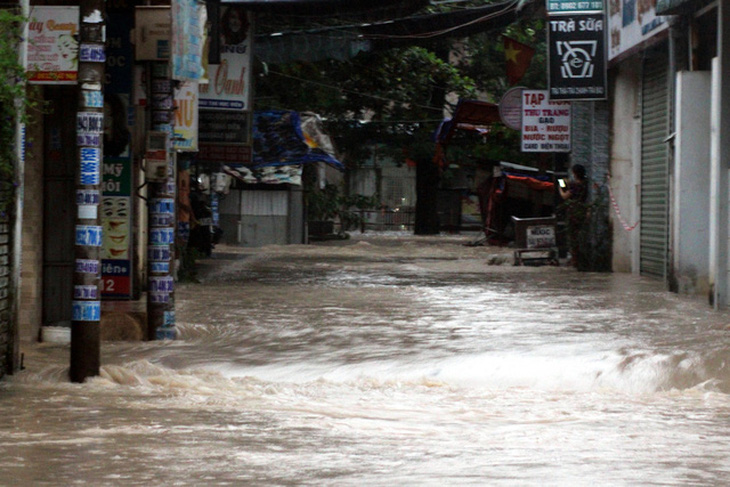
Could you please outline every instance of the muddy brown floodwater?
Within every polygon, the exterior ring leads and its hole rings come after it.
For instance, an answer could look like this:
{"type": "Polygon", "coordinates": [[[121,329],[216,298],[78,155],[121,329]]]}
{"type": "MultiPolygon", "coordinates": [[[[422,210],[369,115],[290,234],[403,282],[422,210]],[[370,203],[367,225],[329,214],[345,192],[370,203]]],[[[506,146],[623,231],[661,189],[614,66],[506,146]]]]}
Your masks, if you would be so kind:
{"type": "Polygon", "coordinates": [[[578,273],[566,267],[513,267],[508,249],[463,246],[470,236],[417,237],[379,234],[314,245],[241,249],[218,247],[213,258],[201,263],[200,284],[179,284],[176,294],[180,340],[165,342],[104,342],[101,376],[81,385],[67,383],[68,345],[24,344],[26,369],[0,385],[0,485],[115,485],[356,486],[535,485],[548,486],[727,485],[730,474],[730,313],[713,311],[703,302],[666,292],[660,283],[630,275],[578,273]]]}

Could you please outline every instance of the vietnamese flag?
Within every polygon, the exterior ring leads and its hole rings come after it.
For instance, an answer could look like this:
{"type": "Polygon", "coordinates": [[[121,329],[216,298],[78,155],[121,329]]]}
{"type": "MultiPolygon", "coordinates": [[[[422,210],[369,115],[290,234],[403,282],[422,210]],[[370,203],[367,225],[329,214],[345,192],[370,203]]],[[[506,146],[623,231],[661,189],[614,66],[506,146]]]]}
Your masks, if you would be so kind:
{"type": "Polygon", "coordinates": [[[514,85],[522,78],[530,64],[532,58],[534,54],[534,49],[513,39],[503,36],[506,65],[506,74],[510,85],[514,85]]]}

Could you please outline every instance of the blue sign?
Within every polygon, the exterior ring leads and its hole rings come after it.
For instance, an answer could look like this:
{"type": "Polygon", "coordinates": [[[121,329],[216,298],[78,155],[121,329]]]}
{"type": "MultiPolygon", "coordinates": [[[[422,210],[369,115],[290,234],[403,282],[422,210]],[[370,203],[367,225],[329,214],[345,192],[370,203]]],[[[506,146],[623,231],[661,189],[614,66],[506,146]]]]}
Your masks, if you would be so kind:
{"type": "Polygon", "coordinates": [[[148,248],[148,259],[152,262],[167,262],[171,260],[171,251],[169,245],[149,245],[148,248]]]}
{"type": "Polygon", "coordinates": [[[100,204],[101,196],[100,191],[96,190],[77,190],[76,195],[76,205],[96,205],[100,204]]]}
{"type": "Polygon", "coordinates": [[[100,263],[98,260],[80,259],[76,259],[75,264],[75,273],[88,274],[98,276],[100,272],[100,263]]]}
{"type": "Polygon", "coordinates": [[[72,321],[100,321],[101,317],[101,301],[72,301],[72,321]]]}
{"type": "Polygon", "coordinates": [[[157,214],[174,214],[175,210],[173,198],[156,198],[151,200],[151,212],[157,214]]]}
{"type": "Polygon", "coordinates": [[[77,135],[98,135],[103,133],[104,123],[104,115],[100,112],[79,112],[77,115],[77,135]]]}
{"type": "Polygon", "coordinates": [[[174,228],[155,228],[150,231],[150,243],[157,245],[169,245],[174,243],[174,228]]]}
{"type": "Polygon", "coordinates": [[[104,45],[100,44],[86,44],[82,43],[79,48],[79,62],[95,62],[102,63],[106,61],[106,58],[104,45]]]}
{"type": "Polygon", "coordinates": [[[100,184],[101,179],[100,166],[100,162],[101,152],[99,148],[83,147],[80,150],[81,163],[80,176],[80,183],[83,185],[95,185],[100,184]]]}
{"type": "Polygon", "coordinates": [[[174,278],[171,276],[161,276],[157,277],[149,277],[149,290],[152,292],[157,292],[164,293],[162,292],[172,293],[174,290],[174,278]]]}
{"type": "Polygon", "coordinates": [[[96,108],[103,108],[104,104],[104,101],[102,92],[98,90],[90,91],[86,90],[82,90],[83,103],[83,107],[96,108]]]}
{"type": "Polygon", "coordinates": [[[93,225],[76,225],[75,230],[75,244],[81,246],[101,247],[102,243],[102,227],[93,225]]]}
{"type": "Polygon", "coordinates": [[[100,147],[101,145],[101,141],[102,139],[100,134],[77,134],[77,146],[100,147]]]}
{"type": "Polygon", "coordinates": [[[148,298],[152,303],[161,304],[165,304],[170,303],[171,299],[170,293],[164,292],[148,292],[148,298]]]}
{"type": "Polygon", "coordinates": [[[170,262],[150,262],[150,274],[170,274],[170,262]]]}
{"type": "Polygon", "coordinates": [[[80,299],[93,300],[98,299],[98,287],[95,285],[74,285],[74,299],[80,299]]]}

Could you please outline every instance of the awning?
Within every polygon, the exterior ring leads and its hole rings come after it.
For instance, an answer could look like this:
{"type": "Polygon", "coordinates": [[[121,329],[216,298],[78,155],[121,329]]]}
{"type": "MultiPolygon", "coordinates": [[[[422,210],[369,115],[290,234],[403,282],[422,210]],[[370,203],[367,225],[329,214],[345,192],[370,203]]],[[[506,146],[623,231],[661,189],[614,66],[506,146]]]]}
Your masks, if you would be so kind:
{"type": "Polygon", "coordinates": [[[444,121],[439,128],[436,135],[436,141],[441,144],[447,144],[457,130],[468,130],[473,131],[486,132],[493,123],[501,121],[498,105],[484,101],[474,100],[460,100],[455,110],[452,118],[444,121]]]}

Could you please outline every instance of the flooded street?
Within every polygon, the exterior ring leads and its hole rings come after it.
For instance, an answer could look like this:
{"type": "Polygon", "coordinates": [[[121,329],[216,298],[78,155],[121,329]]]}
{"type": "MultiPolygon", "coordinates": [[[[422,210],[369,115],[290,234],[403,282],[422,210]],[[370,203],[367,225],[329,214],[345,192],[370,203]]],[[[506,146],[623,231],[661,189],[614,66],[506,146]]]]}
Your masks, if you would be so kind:
{"type": "Polygon", "coordinates": [[[47,344],[24,347],[26,370],[0,384],[0,485],[64,485],[423,486],[606,485],[722,486],[730,479],[730,312],[716,313],[703,302],[665,292],[661,283],[625,275],[578,273],[566,267],[513,267],[508,249],[463,246],[469,236],[416,237],[355,235],[352,239],[311,245],[249,249],[219,248],[214,258],[201,263],[200,284],[179,284],[176,295],[180,339],[172,342],[104,342],[102,376],[82,385],[67,383],[68,346],[47,344]]]}

